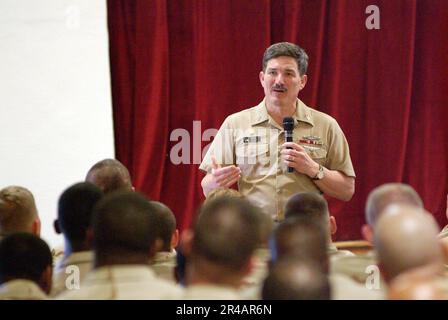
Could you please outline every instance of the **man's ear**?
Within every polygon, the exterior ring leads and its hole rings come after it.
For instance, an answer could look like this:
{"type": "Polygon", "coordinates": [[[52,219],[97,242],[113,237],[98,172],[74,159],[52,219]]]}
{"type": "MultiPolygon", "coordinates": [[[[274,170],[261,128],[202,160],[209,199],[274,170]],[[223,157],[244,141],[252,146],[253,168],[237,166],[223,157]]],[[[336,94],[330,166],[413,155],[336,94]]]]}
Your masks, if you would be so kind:
{"type": "Polygon", "coordinates": [[[364,224],[361,229],[361,232],[363,236],[363,238],[371,244],[373,245],[373,236],[374,236],[372,228],[369,225],[365,224],[364,224]]]}
{"type": "Polygon", "coordinates": [[[171,240],[171,249],[177,247],[177,246],[179,242],[179,230],[177,229],[176,228],[172,235],[171,240]]]}
{"type": "Polygon", "coordinates": [[[53,227],[56,233],[56,234],[60,234],[62,233],[59,223],[58,219],[55,219],[53,222],[53,227]]]}
{"type": "Polygon", "coordinates": [[[259,76],[260,83],[261,83],[264,88],[264,72],[262,71],[260,71],[259,76]]]}
{"type": "Polygon", "coordinates": [[[159,238],[157,238],[154,243],[151,247],[149,251],[149,258],[153,258],[162,248],[163,246],[163,240],[159,238]]]}
{"type": "Polygon", "coordinates": [[[32,234],[33,234],[40,237],[41,227],[41,222],[39,218],[38,217],[34,219],[32,225],[32,231],[31,229],[32,234]]]}
{"type": "Polygon", "coordinates": [[[193,231],[190,229],[188,229],[184,231],[181,236],[180,245],[182,248],[184,256],[186,257],[190,256],[192,249],[193,245],[194,235],[193,231]]]}
{"type": "Polygon", "coordinates": [[[334,216],[330,216],[329,218],[329,222],[330,234],[332,235],[336,234],[337,230],[337,225],[336,220],[334,216]]]}
{"type": "Polygon", "coordinates": [[[41,289],[48,295],[50,294],[52,287],[52,277],[53,269],[51,265],[48,265],[45,269],[41,275],[40,279],[38,284],[41,289]]]}
{"type": "Polygon", "coordinates": [[[300,90],[302,90],[305,86],[307,82],[307,75],[303,75],[301,78],[300,90]]]}

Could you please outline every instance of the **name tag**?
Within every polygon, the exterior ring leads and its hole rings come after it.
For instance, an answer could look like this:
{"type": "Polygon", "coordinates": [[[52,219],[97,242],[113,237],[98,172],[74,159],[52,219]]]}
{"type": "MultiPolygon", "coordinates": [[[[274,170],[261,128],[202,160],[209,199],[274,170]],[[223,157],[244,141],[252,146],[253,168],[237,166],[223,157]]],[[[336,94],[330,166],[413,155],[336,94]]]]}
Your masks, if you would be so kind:
{"type": "Polygon", "coordinates": [[[248,143],[257,143],[261,141],[261,137],[259,136],[251,136],[249,137],[243,137],[243,143],[247,144],[248,143]]]}

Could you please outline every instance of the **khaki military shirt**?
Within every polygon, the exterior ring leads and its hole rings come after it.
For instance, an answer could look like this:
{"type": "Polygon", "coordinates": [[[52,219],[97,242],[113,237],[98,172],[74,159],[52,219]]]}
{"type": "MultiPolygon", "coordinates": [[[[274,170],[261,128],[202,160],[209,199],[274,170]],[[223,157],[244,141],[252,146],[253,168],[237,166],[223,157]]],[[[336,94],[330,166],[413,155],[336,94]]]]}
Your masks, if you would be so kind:
{"type": "Polygon", "coordinates": [[[16,279],[3,283],[0,287],[0,300],[44,300],[48,299],[48,297],[37,284],[32,281],[24,279],[16,279]]]}
{"type": "MultiPolygon", "coordinates": [[[[264,99],[258,106],[233,114],[226,118],[204,158],[199,168],[207,173],[211,173],[211,155],[215,155],[218,162],[224,166],[229,165],[237,165],[242,170],[242,176],[238,183],[239,191],[254,204],[278,221],[284,218],[283,209],[286,202],[290,196],[298,192],[312,191],[321,192],[310,177],[295,171],[289,174],[280,156],[281,146],[285,141],[282,124],[278,124],[268,115],[264,99]]],[[[331,170],[338,170],[351,177],[356,177],[352,164],[347,141],[341,129],[335,119],[323,113],[308,107],[297,98],[297,107],[294,115],[295,123],[293,134],[293,141],[301,145],[306,149],[313,160],[331,170]]]]}
{"type": "Polygon", "coordinates": [[[157,253],[150,264],[150,266],[159,278],[162,278],[173,283],[176,283],[175,275],[174,274],[174,270],[176,266],[176,257],[177,253],[174,249],[169,252],[162,251],[157,253]]]}
{"type": "Polygon", "coordinates": [[[62,259],[58,264],[54,270],[53,275],[53,284],[50,296],[54,297],[62,292],[75,286],[74,281],[83,281],[88,273],[92,270],[94,256],[92,251],[82,251],[73,253],[69,256],[62,259]]]}
{"type": "Polygon", "coordinates": [[[143,265],[116,265],[112,266],[106,266],[95,269],[88,274],[78,290],[65,291],[56,299],[67,300],[149,300],[172,299],[179,299],[183,291],[182,288],[162,279],[157,278],[155,273],[149,266],[143,265]]]}
{"type": "Polygon", "coordinates": [[[188,286],[185,290],[184,295],[180,298],[183,300],[242,300],[243,298],[238,291],[238,290],[230,286],[218,285],[210,283],[207,284],[203,283],[201,284],[196,284],[188,286]]]}

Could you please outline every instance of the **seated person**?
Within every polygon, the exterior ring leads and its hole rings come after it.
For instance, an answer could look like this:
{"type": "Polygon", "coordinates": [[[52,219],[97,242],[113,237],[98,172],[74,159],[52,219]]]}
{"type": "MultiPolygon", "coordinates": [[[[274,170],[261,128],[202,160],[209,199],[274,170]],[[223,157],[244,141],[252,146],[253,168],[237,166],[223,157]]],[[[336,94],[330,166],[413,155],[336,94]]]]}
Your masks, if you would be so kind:
{"type": "MultiPolygon", "coordinates": [[[[102,191],[94,185],[90,183],[79,183],[70,187],[62,193],[59,199],[58,206],[58,217],[54,224],[55,230],[58,234],[62,233],[64,237],[64,257],[56,266],[54,271],[53,288],[51,296],[55,296],[68,289],[66,281],[71,281],[71,277],[79,274],[79,279],[72,279],[78,282],[82,281],[92,268],[93,262],[93,254],[91,240],[91,223],[93,208],[103,195],[102,191]],[[70,272],[74,266],[78,272],[70,272]]],[[[76,288],[74,282],[69,288],[76,288]]]]}
{"type": "Polygon", "coordinates": [[[0,243],[0,299],[35,300],[40,300],[47,299],[51,290],[52,282],[52,254],[47,244],[41,238],[29,233],[15,233],[4,238],[0,243]]]}
{"type": "Polygon", "coordinates": [[[335,217],[330,215],[329,213],[327,201],[320,195],[316,193],[305,192],[303,193],[298,193],[290,197],[285,207],[285,218],[298,217],[298,218],[313,221],[323,227],[329,235],[328,238],[329,241],[328,246],[328,252],[330,256],[330,260],[336,259],[342,256],[353,256],[354,254],[347,250],[338,250],[335,245],[333,245],[331,237],[336,234],[337,226],[335,217]]]}
{"type": "Polygon", "coordinates": [[[119,161],[115,159],[105,159],[98,162],[89,170],[85,179],[86,182],[89,182],[95,185],[102,190],[106,194],[118,190],[123,190],[132,191],[135,189],[132,185],[131,178],[128,169],[119,161]]]}
{"type": "MultiPolygon", "coordinates": [[[[405,204],[413,206],[417,208],[423,208],[423,203],[419,195],[411,186],[400,183],[386,183],[372,190],[369,194],[366,202],[365,213],[366,224],[362,226],[361,232],[365,240],[373,245],[373,237],[376,223],[382,214],[382,212],[389,204],[405,204]]],[[[365,254],[352,256],[342,257],[332,262],[331,266],[332,272],[336,273],[345,274],[361,284],[364,285],[370,275],[368,271],[371,266],[376,266],[377,262],[375,250],[371,250],[365,254]]]]}
{"type": "Polygon", "coordinates": [[[157,252],[150,265],[157,275],[157,276],[174,283],[176,282],[174,271],[176,264],[176,251],[174,248],[177,246],[179,238],[179,231],[176,227],[176,219],[174,214],[171,209],[161,202],[151,201],[151,204],[157,209],[156,213],[159,220],[158,230],[159,228],[159,237],[162,243],[160,251],[157,252]]]}
{"type": "Polygon", "coordinates": [[[18,186],[9,186],[0,190],[0,239],[10,234],[18,232],[25,232],[40,236],[41,223],[38,214],[38,212],[33,195],[28,189],[18,186]]]}
{"type": "Polygon", "coordinates": [[[221,197],[207,203],[202,207],[198,216],[193,230],[189,230],[184,233],[183,248],[186,259],[186,267],[185,282],[187,287],[183,299],[216,299],[220,300],[237,299],[242,299],[239,290],[245,277],[251,272],[253,255],[259,243],[260,237],[259,210],[244,199],[225,197],[221,197]]]}
{"type": "Polygon", "coordinates": [[[327,276],[314,262],[298,258],[284,258],[276,263],[271,269],[263,285],[262,296],[262,300],[330,300],[330,284],[327,276]]]}
{"type": "Polygon", "coordinates": [[[155,300],[164,299],[177,299],[183,290],[177,286],[157,277],[149,265],[150,261],[159,249],[158,232],[157,228],[158,220],[155,207],[144,196],[132,191],[118,191],[104,196],[96,205],[94,209],[92,222],[93,236],[94,268],[86,277],[79,290],[65,291],[57,298],[64,299],[92,299],[107,300],[124,299],[128,300],[135,299],[155,300]]]}

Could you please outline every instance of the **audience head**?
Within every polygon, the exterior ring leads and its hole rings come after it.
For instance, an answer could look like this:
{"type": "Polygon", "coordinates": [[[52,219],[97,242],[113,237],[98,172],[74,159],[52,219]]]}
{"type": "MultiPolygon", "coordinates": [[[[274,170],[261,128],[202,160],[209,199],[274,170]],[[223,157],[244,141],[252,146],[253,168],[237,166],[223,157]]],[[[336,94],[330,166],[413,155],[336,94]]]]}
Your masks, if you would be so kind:
{"type": "Polygon", "coordinates": [[[337,230],[336,221],[334,217],[329,215],[328,204],[324,197],[316,193],[310,192],[304,192],[302,193],[298,193],[290,197],[285,206],[285,218],[288,219],[294,217],[310,221],[323,227],[329,235],[335,234],[337,230]]]}
{"type": "Polygon", "coordinates": [[[262,300],[330,300],[330,286],[328,278],[313,261],[294,258],[287,258],[279,261],[271,268],[267,277],[264,282],[262,290],[262,300]]]}
{"type": "Polygon", "coordinates": [[[118,190],[129,191],[133,190],[131,179],[128,169],[119,161],[115,159],[105,159],[95,164],[88,172],[85,180],[95,185],[101,189],[105,194],[118,190]]]}
{"type": "Polygon", "coordinates": [[[62,233],[74,251],[83,250],[79,247],[87,247],[87,232],[91,225],[92,215],[94,206],[101,198],[103,194],[99,188],[90,183],[82,182],[84,183],[78,183],[65,190],[60,196],[58,204],[58,217],[55,223],[55,228],[57,233],[62,233]]]}
{"type": "Polygon", "coordinates": [[[0,237],[8,235],[17,232],[28,232],[40,236],[40,222],[34,198],[31,192],[26,188],[18,186],[10,186],[0,190],[0,237]]]}
{"type": "Polygon", "coordinates": [[[118,264],[147,264],[152,256],[158,251],[161,245],[158,239],[158,221],[155,207],[144,196],[134,192],[126,191],[118,191],[113,193],[106,195],[98,202],[94,209],[92,222],[93,232],[93,247],[95,254],[95,267],[118,264]]]}
{"type": "Polygon", "coordinates": [[[160,202],[156,201],[151,201],[151,203],[156,210],[155,213],[159,221],[159,236],[162,241],[162,246],[161,251],[170,251],[177,246],[179,238],[179,232],[176,227],[176,219],[174,214],[170,208],[164,204],[160,202]]]}
{"type": "Polygon", "coordinates": [[[52,254],[47,244],[41,238],[29,233],[15,233],[4,238],[0,243],[0,283],[2,284],[9,281],[21,279],[31,280],[41,287],[42,290],[48,294],[51,290],[52,278],[52,254]]]}
{"type": "Polygon", "coordinates": [[[288,218],[278,225],[273,234],[271,241],[271,259],[274,264],[278,261],[286,257],[294,257],[306,260],[314,261],[320,268],[322,272],[327,273],[329,269],[328,262],[327,245],[328,247],[328,236],[324,229],[319,225],[307,220],[303,220],[299,218],[288,218]]]}
{"type": "Polygon", "coordinates": [[[205,204],[201,209],[196,221],[194,228],[191,246],[191,257],[196,265],[201,262],[210,265],[221,268],[223,274],[226,272],[243,276],[249,272],[248,266],[250,263],[252,254],[259,244],[260,235],[259,212],[257,208],[253,206],[247,201],[243,199],[227,197],[221,197],[205,204]]]}
{"type": "Polygon", "coordinates": [[[409,185],[401,183],[386,183],[372,190],[369,194],[366,202],[365,217],[367,224],[362,227],[362,233],[365,239],[371,243],[373,240],[373,234],[376,223],[385,208],[392,204],[402,204],[416,207],[417,208],[423,208],[423,204],[421,199],[417,192],[409,185]]]}
{"type": "Polygon", "coordinates": [[[380,268],[384,279],[389,282],[403,272],[416,268],[420,268],[433,265],[442,268],[443,264],[443,253],[441,244],[438,241],[438,227],[433,217],[422,209],[412,206],[400,204],[388,206],[381,215],[376,224],[374,238],[374,245],[376,249],[380,268]]]}
{"type": "Polygon", "coordinates": [[[433,281],[429,281],[422,279],[415,281],[410,280],[412,279],[403,279],[403,281],[395,282],[391,284],[388,290],[388,299],[391,300],[445,300],[448,298],[446,292],[441,288],[433,281]]]}

